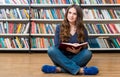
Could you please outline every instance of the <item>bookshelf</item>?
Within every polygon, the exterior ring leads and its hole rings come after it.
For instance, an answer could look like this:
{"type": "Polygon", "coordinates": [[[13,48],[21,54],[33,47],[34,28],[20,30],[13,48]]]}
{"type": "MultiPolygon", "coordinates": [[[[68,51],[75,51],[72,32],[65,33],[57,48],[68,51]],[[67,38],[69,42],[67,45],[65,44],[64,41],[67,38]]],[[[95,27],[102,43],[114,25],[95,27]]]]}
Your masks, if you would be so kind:
{"type": "MultiPolygon", "coordinates": [[[[46,27],[50,25],[51,26],[53,26],[50,28],[54,29],[52,31],[50,30],[52,32],[47,33],[44,31],[40,33],[36,33],[32,32],[34,33],[31,32],[31,36],[33,37],[40,38],[44,38],[49,39],[49,38],[53,39],[51,40],[53,42],[51,42],[48,40],[44,40],[44,46],[46,42],[48,44],[46,48],[45,46],[45,48],[41,46],[40,47],[36,47],[40,44],[35,43],[38,45],[35,46],[31,44],[32,46],[31,47],[31,51],[47,51],[48,47],[54,44],[53,40],[55,30],[55,26],[56,28],[57,24],[60,24],[62,22],[63,18],[59,18],[58,20],[57,16],[55,19],[55,16],[53,17],[49,18],[51,17],[47,18],[42,17],[34,18],[36,17],[31,18],[31,22],[38,23],[39,25],[40,26],[45,25],[43,26],[47,26],[46,27]]],[[[45,13],[49,11],[50,13],[52,8],[53,9],[54,8],[55,9],[59,9],[60,7],[62,11],[62,8],[66,8],[70,5],[68,4],[53,4],[55,5],[51,4],[31,4],[31,9],[38,8],[40,8],[37,10],[41,11],[44,10],[44,14],[45,13]],[[40,10],[41,9],[43,10],[40,10]]],[[[40,42],[39,42],[37,43],[42,43],[40,42]]],[[[48,32],[47,29],[46,31],[48,32]]]]}
{"type": "MultiPolygon", "coordinates": [[[[52,38],[52,42],[51,43],[48,39],[47,43],[48,42],[51,44],[47,46],[47,48],[37,47],[35,46],[33,45],[32,44],[31,51],[37,50],[35,51],[44,51],[44,50],[46,51],[49,46],[53,45],[54,44],[53,40],[55,29],[56,26],[62,22],[64,17],[65,9],[72,4],[75,3],[79,4],[79,0],[71,0],[69,3],[69,0],[56,0],[54,1],[52,0],[48,1],[48,0],[45,1],[41,1],[41,3],[31,3],[31,9],[36,9],[37,7],[37,11],[40,12],[41,12],[41,17],[40,15],[35,15],[38,16],[40,17],[35,17],[37,18],[33,17],[31,18],[31,22],[34,21],[36,23],[40,23],[39,25],[45,24],[44,25],[44,26],[48,26],[51,25],[53,30],[48,30],[50,31],[47,32],[52,31],[54,32],[47,33],[45,32],[37,34],[36,32],[34,35],[34,32],[32,33],[31,34],[32,37],[41,38],[45,38],[49,39],[47,38],[52,38]],[[50,1],[52,1],[54,2],[51,3],[50,1]]],[[[45,45],[46,42],[44,42],[45,45]]],[[[40,44],[36,45],[38,46],[40,44]]],[[[34,14],[36,13],[32,13],[34,14]]],[[[32,15],[34,16],[36,16],[34,15],[32,15]]],[[[50,29],[50,27],[48,28],[50,29]]],[[[47,40],[43,40],[45,41],[47,40]]]]}
{"type": "MultiPolygon", "coordinates": [[[[101,13],[101,10],[108,10],[112,9],[116,11],[117,9],[118,16],[115,18],[106,18],[102,15],[104,17],[100,18],[99,17],[93,18],[84,18],[85,27],[86,27],[89,33],[90,40],[92,38],[93,38],[92,41],[98,40],[97,41],[97,42],[100,41],[100,43],[97,43],[98,46],[99,44],[99,47],[93,47],[95,46],[89,47],[89,50],[96,51],[107,51],[111,50],[115,51],[120,50],[120,31],[113,33],[106,30],[109,28],[105,29],[106,28],[104,27],[104,30],[108,31],[105,33],[104,31],[103,33],[99,31],[98,27],[96,27],[96,25],[99,26],[108,26],[110,24],[117,24],[117,28],[120,30],[120,15],[119,11],[120,3],[102,3],[101,1],[103,0],[99,0],[101,2],[96,2],[97,0],[93,0],[93,2],[88,2],[92,0],[54,0],[56,1],[50,0],[5,0],[8,1],[12,1],[8,3],[2,2],[0,2],[0,10],[1,11],[1,9],[12,9],[24,11],[24,14],[28,13],[26,14],[28,15],[22,15],[18,13],[18,18],[5,18],[6,15],[1,13],[1,12],[0,13],[0,17],[4,17],[2,18],[0,18],[0,25],[4,24],[3,25],[9,24],[9,25],[3,27],[6,31],[6,27],[7,27],[7,30],[9,30],[9,27],[8,27],[10,24],[11,23],[15,25],[16,27],[19,24],[26,25],[20,29],[24,28],[23,29],[21,33],[20,31],[16,33],[15,31],[11,33],[4,31],[6,32],[1,32],[0,34],[0,40],[5,40],[1,38],[6,38],[8,40],[5,44],[6,46],[8,42],[9,44],[5,48],[4,44],[2,47],[2,43],[4,43],[0,41],[0,51],[3,50],[28,51],[30,52],[35,51],[40,51],[38,52],[47,51],[47,50],[48,47],[54,45],[53,39],[54,35],[55,27],[62,22],[62,21],[64,17],[65,9],[72,4],[76,3],[81,5],[79,6],[88,11],[89,8],[89,12],[92,11],[97,11],[97,13],[101,13]],[[110,39],[108,38],[117,38],[118,45],[112,47],[108,46],[106,39],[110,39]],[[19,41],[22,46],[18,47],[13,47],[9,46],[13,43],[10,40],[11,38],[14,42],[16,39],[17,36],[19,39],[19,41]],[[58,8],[60,13],[57,13],[57,11],[58,8]],[[89,30],[94,29],[91,31],[89,30]],[[17,2],[12,2],[15,1],[17,2]],[[52,1],[54,2],[49,2],[52,1]],[[66,1],[68,2],[63,2],[66,1]],[[106,44],[107,46],[104,45],[106,44]],[[21,39],[22,37],[22,41],[21,39]],[[97,10],[98,9],[100,10],[97,10]],[[58,15],[55,15],[56,14],[58,15]],[[95,38],[97,39],[94,39],[95,38]]],[[[90,45],[94,44],[96,45],[96,43],[95,42],[90,45]]],[[[14,30],[17,30],[17,28],[14,28],[14,30]]],[[[113,40],[114,42],[117,40],[113,40]]],[[[9,11],[5,12],[8,13],[8,12],[9,11]]],[[[111,43],[112,45],[114,44],[112,43],[111,43]]],[[[10,16],[12,16],[11,14],[10,16]]],[[[13,16],[15,16],[14,14],[13,16]]],[[[90,41],[91,43],[91,40],[90,41]]]]}
{"type": "Polygon", "coordinates": [[[28,2],[29,1],[21,2],[23,0],[1,0],[0,3],[0,51],[4,51],[2,52],[7,51],[29,51],[29,29],[30,25],[29,16],[29,9],[30,7],[28,2]]]}
{"type": "MultiPolygon", "coordinates": [[[[93,51],[119,51],[120,49],[120,40],[119,42],[120,36],[120,23],[119,25],[120,19],[120,10],[118,14],[117,12],[119,9],[120,5],[119,0],[116,0],[116,3],[115,1],[114,3],[115,0],[95,0],[93,2],[89,0],[90,1],[82,0],[83,1],[81,5],[82,8],[85,9],[88,9],[86,10],[87,12],[89,8],[89,12],[92,12],[92,15],[88,14],[91,16],[95,16],[94,17],[88,18],[84,18],[84,22],[87,24],[86,27],[88,30],[90,39],[89,41],[91,44],[89,49],[93,51]],[[110,15],[111,13],[111,9],[114,14],[114,16],[110,15]],[[96,13],[97,15],[96,17],[94,14],[96,13]],[[108,1],[108,2],[102,2],[104,1],[108,1]],[[109,1],[111,1],[113,2],[111,2],[109,1]],[[93,44],[95,45],[92,45],[93,44]]],[[[85,14],[85,10],[84,11],[85,14]]]]}
{"type": "MultiPolygon", "coordinates": [[[[114,37],[114,38],[120,38],[120,35],[119,35],[120,33],[89,33],[89,36],[90,38],[100,38],[100,39],[96,39],[97,41],[101,41],[101,43],[103,42],[103,44],[99,44],[99,46],[101,45],[101,47],[99,48],[99,47],[98,48],[97,47],[89,48],[90,50],[94,51],[94,50],[100,50],[100,51],[102,50],[102,51],[109,51],[109,50],[120,50],[120,47],[117,46],[117,47],[112,47],[112,48],[110,46],[108,47],[108,45],[107,46],[105,46],[105,43],[103,41],[105,40],[106,41],[106,39],[105,38],[109,39],[108,38],[113,38],[114,37]],[[103,47],[102,45],[104,45],[103,47]],[[104,39],[103,39],[104,38],[104,39]],[[101,40],[102,40],[102,41],[101,40]]],[[[120,18],[114,18],[114,19],[113,18],[102,18],[101,20],[100,18],[84,18],[84,22],[85,22],[85,24],[94,24],[94,26],[96,26],[96,24],[102,24],[102,26],[107,23],[108,24],[109,23],[109,24],[113,24],[114,23],[114,24],[119,24],[120,21],[120,18]]],[[[81,4],[81,6],[83,9],[94,9],[95,8],[95,9],[99,9],[102,10],[102,9],[116,9],[116,10],[119,9],[120,6],[120,4],[110,4],[110,3],[104,3],[104,4],[96,4],[94,3],[94,4],[84,4],[84,3],[81,4]]],[[[58,4],[57,3],[55,4],[54,2],[53,4],[46,4],[46,3],[43,3],[43,4],[32,4],[32,6],[30,7],[37,8],[38,7],[38,8],[46,8],[46,9],[49,9],[49,8],[56,8],[57,9],[57,8],[60,8],[61,9],[61,8],[65,8],[71,5],[72,5],[67,3],[66,4],[62,4],[62,3],[58,4]]],[[[61,23],[61,22],[63,19],[57,19],[57,18],[54,18],[52,19],[52,18],[49,18],[47,19],[46,17],[45,19],[31,19],[32,21],[35,21],[35,22],[42,22],[42,23],[46,23],[47,22],[47,23],[61,23]]],[[[54,36],[54,34],[51,35],[51,34],[40,34],[40,35],[39,34],[36,34],[34,35],[34,34],[32,36],[37,36],[37,37],[41,37],[44,36],[44,37],[53,37],[54,36]]],[[[37,49],[40,50],[41,48],[40,49],[39,48],[36,49],[36,48],[32,48],[32,50],[37,50],[37,49]]],[[[44,50],[47,50],[47,49],[44,49],[44,50]]],[[[117,25],[120,26],[120,25],[117,25]]],[[[84,0],[85,1],[85,0],[84,0]]],[[[88,2],[88,1],[87,2],[88,2]]],[[[76,3],[76,2],[75,2],[76,3]]],[[[91,25],[92,26],[92,25],[91,25]]],[[[89,31],[89,30],[88,30],[89,31]]],[[[94,40],[93,40],[94,41],[94,40]]]]}

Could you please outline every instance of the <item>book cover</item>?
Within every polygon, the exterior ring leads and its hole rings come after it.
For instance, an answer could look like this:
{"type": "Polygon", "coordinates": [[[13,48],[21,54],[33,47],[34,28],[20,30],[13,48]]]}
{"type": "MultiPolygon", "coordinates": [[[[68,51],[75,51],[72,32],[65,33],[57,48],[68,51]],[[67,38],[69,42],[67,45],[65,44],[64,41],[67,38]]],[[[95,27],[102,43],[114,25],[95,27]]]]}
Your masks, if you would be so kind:
{"type": "Polygon", "coordinates": [[[62,43],[59,45],[59,49],[64,50],[66,50],[67,47],[71,48],[80,49],[78,48],[83,47],[87,45],[88,43],[89,42],[85,42],[80,44],[66,43],[62,43]]]}

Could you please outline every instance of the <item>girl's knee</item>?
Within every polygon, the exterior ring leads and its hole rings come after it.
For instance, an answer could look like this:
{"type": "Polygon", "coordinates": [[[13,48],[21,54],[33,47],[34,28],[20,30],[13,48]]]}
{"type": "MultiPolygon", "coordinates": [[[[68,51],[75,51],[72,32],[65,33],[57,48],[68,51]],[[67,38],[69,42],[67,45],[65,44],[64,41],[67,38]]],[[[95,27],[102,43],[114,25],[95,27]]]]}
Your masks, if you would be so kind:
{"type": "Polygon", "coordinates": [[[92,52],[90,50],[86,49],[84,51],[85,56],[88,57],[92,57],[92,52]]]}
{"type": "Polygon", "coordinates": [[[53,46],[49,48],[48,49],[47,53],[51,55],[55,53],[56,48],[53,46]]]}

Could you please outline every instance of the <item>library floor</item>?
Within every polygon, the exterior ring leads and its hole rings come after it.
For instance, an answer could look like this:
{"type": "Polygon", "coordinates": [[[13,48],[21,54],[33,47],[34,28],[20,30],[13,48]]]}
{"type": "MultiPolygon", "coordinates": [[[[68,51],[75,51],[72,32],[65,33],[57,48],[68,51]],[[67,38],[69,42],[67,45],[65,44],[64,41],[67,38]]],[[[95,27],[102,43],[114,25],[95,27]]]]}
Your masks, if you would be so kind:
{"type": "MultiPolygon", "coordinates": [[[[50,59],[49,58],[46,53],[31,53],[33,54],[25,53],[0,53],[0,77],[59,77],[63,76],[64,77],[80,77],[80,75],[78,75],[76,76],[64,73],[50,74],[45,74],[42,72],[41,71],[41,66],[44,64],[51,64],[52,66],[52,63],[50,59]]],[[[87,75],[89,76],[82,75],[81,77],[120,77],[120,53],[93,53],[93,55],[92,59],[89,63],[88,66],[94,65],[98,66],[100,71],[98,75],[92,76],[87,75]]]]}

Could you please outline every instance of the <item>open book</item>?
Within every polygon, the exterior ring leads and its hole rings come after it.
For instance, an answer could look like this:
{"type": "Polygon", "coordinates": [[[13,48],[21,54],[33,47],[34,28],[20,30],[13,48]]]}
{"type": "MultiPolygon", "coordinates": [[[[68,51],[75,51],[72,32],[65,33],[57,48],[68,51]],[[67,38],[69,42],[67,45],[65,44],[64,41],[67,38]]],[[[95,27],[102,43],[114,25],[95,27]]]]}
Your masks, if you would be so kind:
{"type": "Polygon", "coordinates": [[[64,50],[66,50],[67,47],[72,48],[72,47],[76,49],[80,48],[81,47],[87,46],[88,42],[83,42],[85,43],[78,44],[66,43],[62,43],[59,45],[59,49],[64,50]]]}

